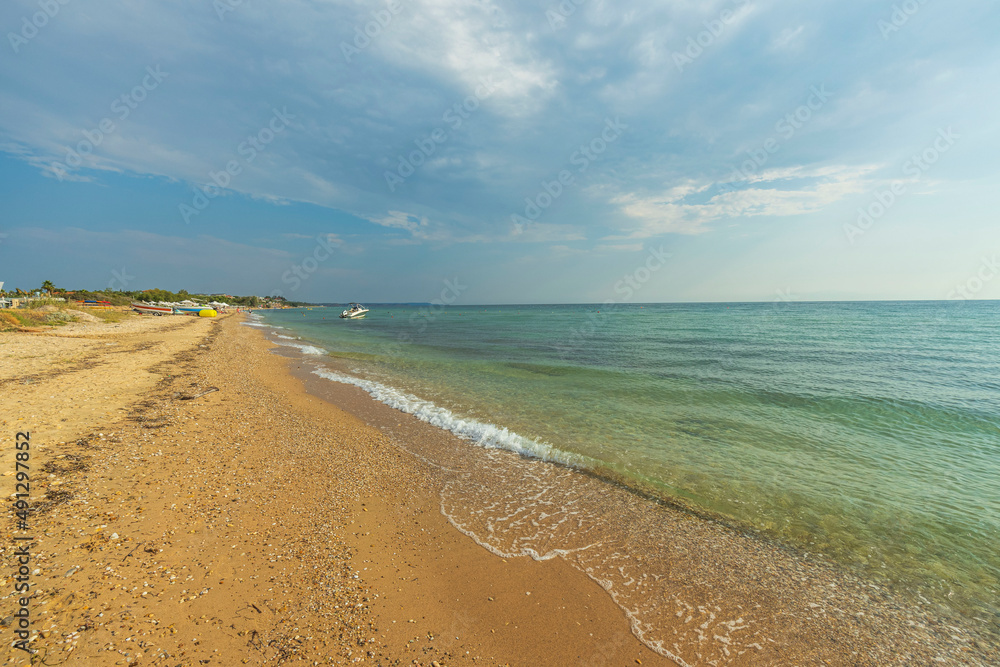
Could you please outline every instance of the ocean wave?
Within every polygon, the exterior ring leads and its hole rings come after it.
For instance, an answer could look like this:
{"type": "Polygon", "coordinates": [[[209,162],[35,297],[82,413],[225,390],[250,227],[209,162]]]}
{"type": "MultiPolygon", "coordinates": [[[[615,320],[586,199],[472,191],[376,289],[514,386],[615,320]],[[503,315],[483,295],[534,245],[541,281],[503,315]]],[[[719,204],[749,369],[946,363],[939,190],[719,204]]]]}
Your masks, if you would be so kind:
{"type": "Polygon", "coordinates": [[[364,390],[377,400],[387,405],[454,434],[481,447],[505,450],[547,461],[583,468],[588,467],[586,457],[569,453],[558,449],[547,443],[523,436],[506,428],[461,417],[433,403],[390,386],[318,367],[313,373],[328,380],[356,386],[364,390]]]}
{"type": "Polygon", "coordinates": [[[279,345],[297,348],[305,354],[323,356],[329,353],[325,349],[309,345],[298,343],[273,340],[274,343],[279,345]]]}

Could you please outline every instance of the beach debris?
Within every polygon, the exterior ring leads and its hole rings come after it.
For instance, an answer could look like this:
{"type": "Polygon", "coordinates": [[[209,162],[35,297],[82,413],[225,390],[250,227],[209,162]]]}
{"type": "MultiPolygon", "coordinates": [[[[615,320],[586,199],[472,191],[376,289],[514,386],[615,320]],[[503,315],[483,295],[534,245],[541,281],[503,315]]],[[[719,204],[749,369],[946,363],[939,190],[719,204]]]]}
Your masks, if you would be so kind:
{"type": "MultiPolygon", "coordinates": [[[[172,364],[177,373],[130,405],[129,417],[112,425],[97,420],[88,438],[59,445],[38,478],[51,494],[72,483],[73,493],[38,521],[46,539],[36,554],[51,558],[42,569],[57,573],[74,561],[88,565],[71,579],[51,587],[40,614],[39,637],[68,654],[71,648],[97,647],[100,663],[139,664],[144,653],[151,664],[216,664],[218,653],[212,638],[232,633],[230,664],[257,664],[321,658],[340,663],[390,664],[400,654],[422,665],[438,651],[438,667],[458,663],[445,649],[462,640],[427,631],[426,642],[444,642],[435,649],[418,636],[404,655],[377,639],[370,601],[387,591],[370,570],[359,577],[359,553],[349,546],[347,533],[369,529],[353,523],[360,497],[408,498],[411,485],[397,484],[399,461],[376,435],[303,416],[275,401],[245,362],[245,348],[223,338],[208,351],[212,366],[172,364]],[[234,402],[179,405],[177,387],[196,394],[209,381],[221,383],[234,402]],[[323,488],[325,493],[277,493],[278,484],[295,490],[323,488]],[[75,445],[87,450],[85,456],[56,452],[75,445]],[[69,475],[78,468],[102,471],[101,475],[69,475]],[[260,595],[260,605],[247,601],[246,594],[260,595]],[[222,622],[211,611],[236,617],[222,622]],[[274,447],[277,437],[295,446],[274,447]]],[[[864,622],[844,613],[836,624],[818,619],[810,626],[822,638],[842,627],[863,640],[868,630],[889,627],[881,600],[889,595],[874,587],[866,589],[864,622]]],[[[702,629],[706,642],[728,658],[726,647],[745,621],[737,614],[722,616],[719,607],[683,613],[696,627],[718,612],[716,626],[702,629]]],[[[859,640],[842,660],[851,664],[931,664],[928,639],[901,655],[875,653],[859,640]]],[[[821,580],[812,564],[793,568],[766,551],[767,581],[789,582],[821,580]]],[[[813,598],[790,597],[803,616],[821,616],[806,605],[812,598],[819,609],[836,610],[845,587],[838,578],[838,588],[809,586],[813,598]]],[[[488,602],[523,591],[524,579],[514,578],[504,587],[488,591],[488,602]]],[[[783,638],[762,638],[743,647],[758,650],[783,638]]],[[[697,555],[720,553],[721,537],[697,555]]],[[[705,558],[708,571],[722,570],[722,563],[705,558]]],[[[835,652],[814,661],[840,664],[835,652]]],[[[402,631],[408,616],[387,625],[402,631]]],[[[740,552],[741,559],[753,557],[752,544],[740,552]]],[[[18,619],[9,615],[0,625],[8,627],[18,619]]],[[[958,664],[993,664],[972,659],[958,664]]]]}
{"type": "Polygon", "coordinates": [[[142,543],[141,542],[135,546],[131,551],[122,558],[121,562],[123,562],[128,558],[133,555],[133,554],[139,547],[142,543]]]}
{"type": "Polygon", "coordinates": [[[180,400],[192,400],[206,395],[220,390],[216,387],[212,387],[207,390],[197,394],[193,395],[184,395],[180,396],[180,400]]]}

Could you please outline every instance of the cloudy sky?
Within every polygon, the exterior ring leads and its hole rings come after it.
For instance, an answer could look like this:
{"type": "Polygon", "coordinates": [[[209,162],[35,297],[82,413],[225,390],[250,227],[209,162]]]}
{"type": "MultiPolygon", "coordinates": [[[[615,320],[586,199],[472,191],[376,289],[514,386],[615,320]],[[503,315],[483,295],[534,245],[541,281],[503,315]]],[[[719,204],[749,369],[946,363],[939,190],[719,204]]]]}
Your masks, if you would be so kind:
{"type": "Polygon", "coordinates": [[[431,301],[456,280],[464,303],[592,302],[626,298],[615,286],[627,276],[636,283],[630,301],[1000,298],[1000,39],[1000,8],[995,1],[713,0],[515,2],[503,0],[240,0],[88,3],[81,0],[7,0],[0,8],[0,186],[0,279],[8,287],[35,287],[48,278],[63,287],[165,288],[283,295],[307,301],[431,301]]]}

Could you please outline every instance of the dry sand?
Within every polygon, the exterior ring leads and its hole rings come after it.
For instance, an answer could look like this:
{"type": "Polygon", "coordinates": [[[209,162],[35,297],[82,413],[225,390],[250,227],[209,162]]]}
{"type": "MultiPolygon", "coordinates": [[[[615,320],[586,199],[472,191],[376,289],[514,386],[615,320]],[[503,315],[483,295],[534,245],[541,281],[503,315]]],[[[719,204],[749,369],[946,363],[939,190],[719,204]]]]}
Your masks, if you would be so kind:
{"type": "Polygon", "coordinates": [[[35,664],[130,665],[262,664],[301,660],[311,664],[672,665],[634,639],[623,614],[595,583],[561,561],[497,558],[451,527],[438,510],[440,504],[429,471],[378,430],[307,392],[259,333],[231,318],[145,317],[116,324],[73,325],[45,333],[0,334],[0,440],[3,493],[14,493],[14,442],[17,431],[31,431],[31,514],[27,533],[18,530],[10,500],[3,574],[3,664],[28,664],[30,655],[11,646],[18,600],[12,592],[17,564],[13,536],[31,536],[31,633],[35,664]]]}
{"type": "MultiPolygon", "coordinates": [[[[242,315],[212,319],[189,317],[134,317],[117,324],[75,324],[39,333],[0,334],[0,485],[8,500],[0,621],[4,635],[0,664],[173,665],[281,663],[403,665],[672,665],[633,637],[624,613],[601,588],[568,561],[497,557],[459,531],[443,515],[445,469],[421,454],[443,446],[456,463],[475,466],[467,443],[376,402],[356,387],[322,381],[310,372],[311,364],[287,348],[276,348],[255,328],[241,326],[242,315]],[[20,537],[30,536],[30,634],[33,657],[12,646],[20,601],[15,593],[20,537]],[[14,509],[16,433],[30,430],[31,513],[27,531],[19,530],[14,509]]],[[[996,651],[943,619],[913,613],[891,597],[767,545],[588,478],[585,494],[604,494],[640,511],[620,515],[627,525],[644,512],[658,514],[652,548],[691,595],[764,608],[784,625],[766,652],[739,650],[703,655],[697,647],[678,647],[689,664],[757,665],[991,664],[996,651]],[[673,552],[658,547],[673,539],[673,552]]],[[[664,629],[685,638],[690,619],[677,618],[664,629]]]]}

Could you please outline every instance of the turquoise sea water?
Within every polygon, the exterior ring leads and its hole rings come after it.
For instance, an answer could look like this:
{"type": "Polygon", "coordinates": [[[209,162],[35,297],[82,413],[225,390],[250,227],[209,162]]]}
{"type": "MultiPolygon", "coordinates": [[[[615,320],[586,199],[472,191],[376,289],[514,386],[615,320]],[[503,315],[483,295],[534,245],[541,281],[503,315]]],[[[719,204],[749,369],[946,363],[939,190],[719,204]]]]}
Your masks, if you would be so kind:
{"type": "Polygon", "coordinates": [[[264,322],[286,328],[277,332],[323,348],[408,411],[433,411],[440,426],[460,420],[468,438],[585,467],[665,498],[672,498],[806,551],[821,554],[874,578],[948,605],[995,628],[1000,615],[1000,302],[810,303],[589,306],[374,307],[366,320],[338,320],[339,309],[264,311],[264,322]]]}

